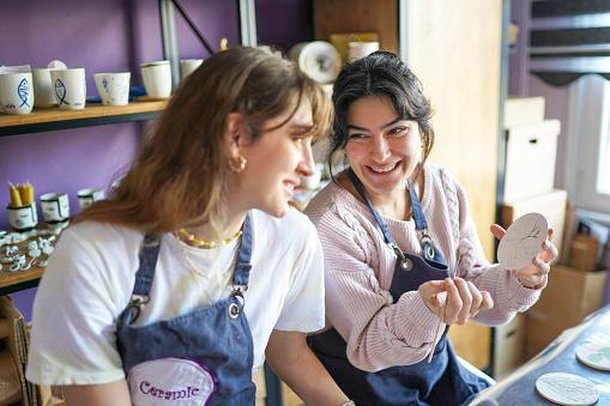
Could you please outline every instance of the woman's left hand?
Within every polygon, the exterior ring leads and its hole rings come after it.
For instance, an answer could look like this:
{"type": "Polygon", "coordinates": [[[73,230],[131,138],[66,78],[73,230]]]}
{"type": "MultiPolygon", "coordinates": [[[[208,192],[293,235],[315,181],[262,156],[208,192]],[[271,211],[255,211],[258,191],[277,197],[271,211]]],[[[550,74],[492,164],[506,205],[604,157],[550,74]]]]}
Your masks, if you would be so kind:
{"type": "MultiPolygon", "coordinates": [[[[531,264],[523,268],[515,270],[514,274],[522,285],[531,289],[539,289],[546,285],[548,274],[550,271],[551,264],[558,256],[558,250],[552,241],[554,237],[554,228],[550,227],[548,231],[548,235],[541,247],[541,251],[532,258],[531,264]]],[[[504,228],[497,224],[493,224],[490,228],[493,235],[500,240],[506,232],[504,228]]]]}

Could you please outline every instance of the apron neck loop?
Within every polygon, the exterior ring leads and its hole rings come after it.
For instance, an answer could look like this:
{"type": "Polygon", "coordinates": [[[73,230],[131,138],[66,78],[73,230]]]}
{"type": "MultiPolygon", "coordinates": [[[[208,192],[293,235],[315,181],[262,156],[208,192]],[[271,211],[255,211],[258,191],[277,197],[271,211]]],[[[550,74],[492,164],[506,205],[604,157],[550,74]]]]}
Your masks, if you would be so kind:
{"type": "MultiPolygon", "coordinates": [[[[406,188],[408,189],[412,207],[412,211],[416,229],[425,258],[429,260],[440,260],[441,263],[445,261],[436,249],[432,240],[428,232],[428,225],[414,186],[411,179],[406,179],[406,188]]],[[[386,243],[395,253],[401,263],[405,263],[406,258],[404,254],[400,249],[391,235],[385,222],[372,203],[363,184],[350,167],[347,172],[350,181],[360,196],[366,203],[377,224],[381,231],[386,243]]]]}
{"type": "Polygon", "coordinates": [[[237,295],[247,290],[249,278],[249,273],[251,269],[251,261],[253,240],[252,231],[252,223],[251,214],[248,213],[244,221],[243,230],[236,263],[233,275],[233,294],[237,295]]]}

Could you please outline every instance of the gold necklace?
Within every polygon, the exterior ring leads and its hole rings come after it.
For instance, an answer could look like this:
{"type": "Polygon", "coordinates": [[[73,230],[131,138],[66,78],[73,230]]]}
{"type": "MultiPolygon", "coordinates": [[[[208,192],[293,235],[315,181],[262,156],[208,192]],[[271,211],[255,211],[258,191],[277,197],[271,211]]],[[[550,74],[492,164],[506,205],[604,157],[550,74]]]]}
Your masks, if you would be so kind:
{"type": "MultiPolygon", "coordinates": [[[[218,275],[214,276],[215,272],[212,273],[212,275],[206,273],[200,270],[198,266],[196,266],[189,256],[185,246],[181,244],[182,240],[178,238],[178,244],[180,251],[182,259],[186,261],[188,266],[192,272],[205,278],[205,279],[212,280],[216,283],[220,285],[221,283],[219,279],[218,275]]],[[[228,271],[226,272],[221,272],[222,276],[229,272],[228,271]]],[[[219,265],[217,261],[216,260],[216,265],[219,265]]]]}
{"type": "Polygon", "coordinates": [[[214,248],[218,246],[224,246],[229,244],[236,239],[241,237],[242,233],[243,233],[241,229],[237,231],[234,235],[228,238],[218,241],[201,239],[192,233],[190,233],[186,228],[182,228],[177,231],[173,232],[176,238],[190,246],[197,248],[209,249],[214,248]]]}

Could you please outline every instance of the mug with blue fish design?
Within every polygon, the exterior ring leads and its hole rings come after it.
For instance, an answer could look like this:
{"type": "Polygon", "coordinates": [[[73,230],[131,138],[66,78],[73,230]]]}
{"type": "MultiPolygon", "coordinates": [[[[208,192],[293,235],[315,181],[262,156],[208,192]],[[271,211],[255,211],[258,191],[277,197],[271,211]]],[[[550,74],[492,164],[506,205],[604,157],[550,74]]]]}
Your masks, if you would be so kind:
{"type": "Polygon", "coordinates": [[[0,107],[2,112],[8,114],[27,114],[31,112],[34,104],[34,91],[32,83],[32,72],[6,72],[0,74],[0,107]]]}
{"type": "Polygon", "coordinates": [[[66,69],[51,70],[51,77],[56,99],[60,109],[75,110],[84,109],[86,100],[86,89],[85,68],[70,68],[66,69]]]}

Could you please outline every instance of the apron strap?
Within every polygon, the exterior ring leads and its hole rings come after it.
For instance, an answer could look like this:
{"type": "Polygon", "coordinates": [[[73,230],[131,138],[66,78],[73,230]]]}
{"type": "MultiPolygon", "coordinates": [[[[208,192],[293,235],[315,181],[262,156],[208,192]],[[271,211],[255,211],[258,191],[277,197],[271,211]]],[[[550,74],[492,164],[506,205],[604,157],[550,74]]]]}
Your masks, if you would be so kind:
{"type": "Polygon", "coordinates": [[[234,291],[243,291],[247,290],[249,280],[249,276],[251,268],[251,261],[253,240],[252,223],[251,214],[248,212],[244,221],[240,245],[236,264],[234,269],[233,280],[233,287],[234,291]]]}
{"type": "MultiPolygon", "coordinates": [[[[446,263],[442,255],[436,248],[431,237],[428,233],[427,222],[414,186],[411,180],[407,178],[406,186],[409,192],[416,229],[424,255],[425,259],[441,264],[446,263]]],[[[404,253],[400,249],[395,242],[388,229],[387,225],[370,200],[362,183],[350,167],[347,173],[351,182],[367,205],[383,235],[386,244],[393,250],[399,259],[404,263],[405,259],[404,253]]]]}

